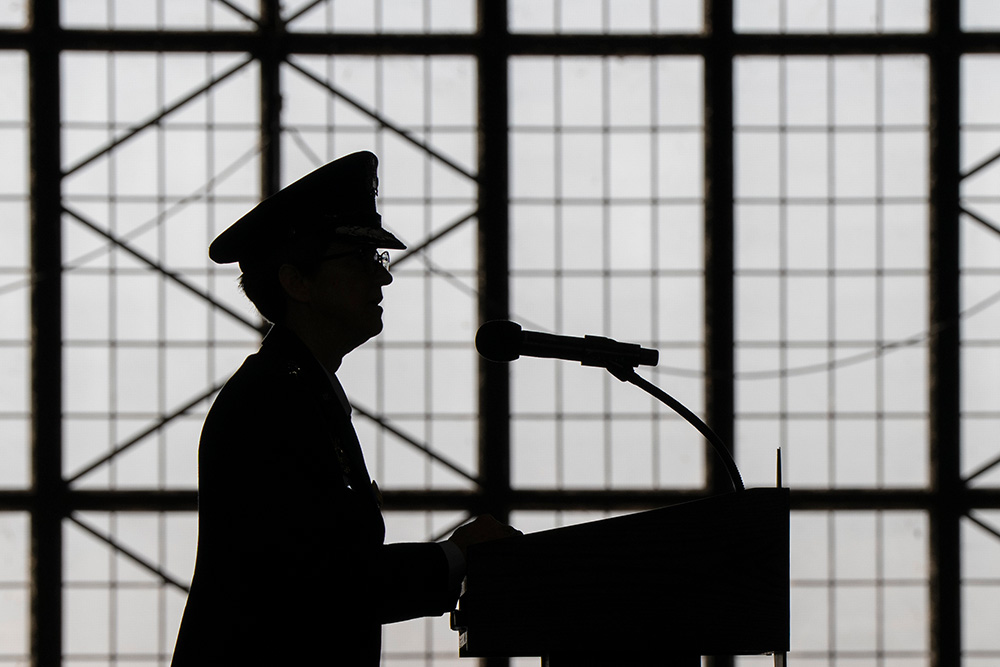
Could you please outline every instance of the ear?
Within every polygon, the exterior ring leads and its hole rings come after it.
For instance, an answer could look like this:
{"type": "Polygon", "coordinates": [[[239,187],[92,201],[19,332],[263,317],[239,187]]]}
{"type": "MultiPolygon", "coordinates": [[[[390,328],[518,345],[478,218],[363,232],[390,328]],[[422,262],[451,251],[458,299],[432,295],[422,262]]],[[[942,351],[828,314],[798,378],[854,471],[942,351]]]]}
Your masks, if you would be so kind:
{"type": "Polygon", "coordinates": [[[304,303],[311,301],[311,281],[296,267],[290,264],[283,264],[279,267],[278,274],[278,279],[283,289],[291,300],[304,303]]]}

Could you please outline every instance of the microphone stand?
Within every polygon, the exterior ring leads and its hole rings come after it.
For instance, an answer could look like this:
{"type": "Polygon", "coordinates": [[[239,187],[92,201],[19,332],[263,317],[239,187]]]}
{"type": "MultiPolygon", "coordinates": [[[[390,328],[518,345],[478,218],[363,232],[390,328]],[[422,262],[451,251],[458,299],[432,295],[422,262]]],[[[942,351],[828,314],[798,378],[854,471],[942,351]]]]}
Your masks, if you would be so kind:
{"type": "Polygon", "coordinates": [[[735,490],[744,492],[745,488],[742,479],[731,453],[718,435],[696,415],[671,396],[662,390],[638,375],[632,367],[610,360],[606,360],[601,365],[620,381],[630,383],[645,391],[665,405],[673,410],[701,433],[711,444],[725,466],[735,490]]]}

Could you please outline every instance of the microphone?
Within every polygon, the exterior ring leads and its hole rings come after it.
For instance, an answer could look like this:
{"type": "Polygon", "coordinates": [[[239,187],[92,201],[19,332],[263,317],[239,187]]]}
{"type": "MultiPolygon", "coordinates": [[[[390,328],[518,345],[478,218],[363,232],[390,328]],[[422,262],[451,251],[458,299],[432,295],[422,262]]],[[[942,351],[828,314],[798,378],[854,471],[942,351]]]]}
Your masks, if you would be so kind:
{"type": "Polygon", "coordinates": [[[658,350],[641,347],[637,344],[619,342],[609,338],[587,335],[581,338],[528,331],[523,331],[519,324],[509,321],[488,321],[479,328],[475,341],[477,351],[487,360],[499,362],[509,362],[523,356],[579,361],[584,366],[606,367],[616,365],[633,368],[639,365],[655,366],[658,362],[658,350]]]}

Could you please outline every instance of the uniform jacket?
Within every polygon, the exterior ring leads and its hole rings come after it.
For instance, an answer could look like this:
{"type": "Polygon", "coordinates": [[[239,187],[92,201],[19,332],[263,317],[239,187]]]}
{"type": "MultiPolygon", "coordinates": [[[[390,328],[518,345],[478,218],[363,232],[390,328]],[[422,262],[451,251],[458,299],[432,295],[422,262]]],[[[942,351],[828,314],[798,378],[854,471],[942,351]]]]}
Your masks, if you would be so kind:
{"type": "Polygon", "coordinates": [[[458,590],[449,590],[447,560],[439,544],[384,544],[384,523],[353,427],[323,368],[294,334],[276,326],[220,392],[205,421],[199,451],[199,530],[196,566],[173,657],[173,667],[241,665],[340,665],[362,667],[379,665],[381,623],[442,614],[453,608],[458,590]]]}

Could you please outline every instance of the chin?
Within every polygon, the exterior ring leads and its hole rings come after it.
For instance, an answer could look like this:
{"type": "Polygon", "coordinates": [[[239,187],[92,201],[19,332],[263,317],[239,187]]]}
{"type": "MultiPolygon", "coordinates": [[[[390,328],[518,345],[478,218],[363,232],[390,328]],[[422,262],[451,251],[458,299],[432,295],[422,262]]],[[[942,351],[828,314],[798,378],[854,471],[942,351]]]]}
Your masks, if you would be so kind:
{"type": "Polygon", "coordinates": [[[379,335],[384,329],[384,325],[380,317],[377,321],[372,322],[370,327],[368,327],[365,333],[366,335],[365,342],[379,335]]]}

